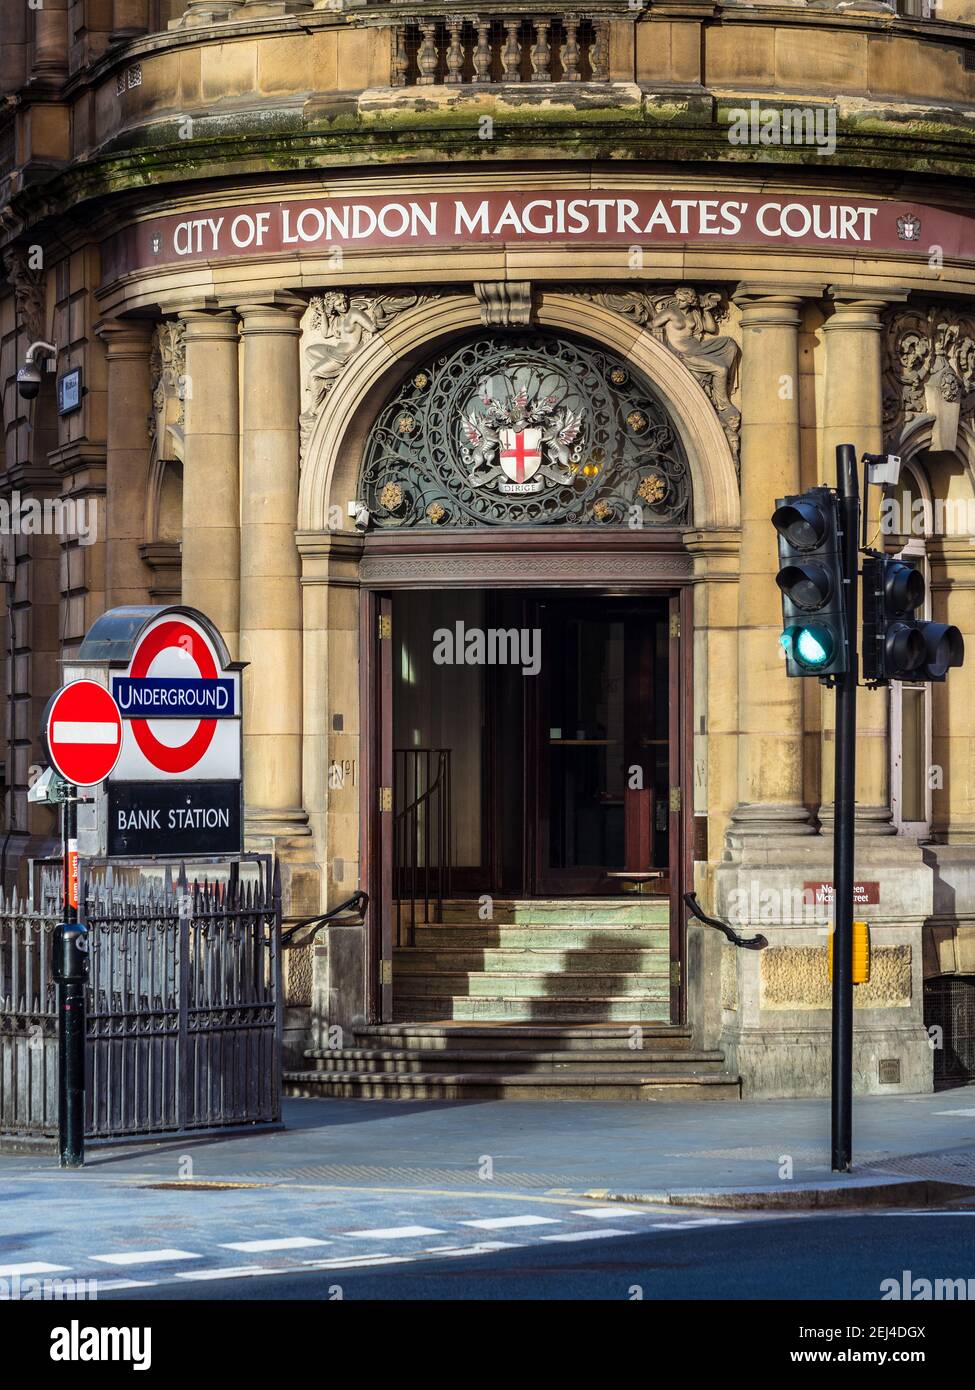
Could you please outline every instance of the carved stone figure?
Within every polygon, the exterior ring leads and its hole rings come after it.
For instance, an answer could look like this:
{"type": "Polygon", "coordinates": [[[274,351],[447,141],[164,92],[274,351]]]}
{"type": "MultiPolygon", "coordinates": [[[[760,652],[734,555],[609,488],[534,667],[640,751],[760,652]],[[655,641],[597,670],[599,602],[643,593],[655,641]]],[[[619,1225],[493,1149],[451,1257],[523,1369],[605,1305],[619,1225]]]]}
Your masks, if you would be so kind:
{"type": "Polygon", "coordinates": [[[3,252],[3,264],[6,275],[13,287],[18,321],[25,336],[30,343],[44,338],[45,299],[43,270],[32,268],[24,249],[12,246],[3,252]]]}
{"type": "Polygon", "coordinates": [[[720,413],[734,409],[729,399],[729,389],[739,356],[738,345],[728,335],[720,335],[714,311],[721,303],[721,293],[713,292],[700,296],[692,287],[680,286],[661,306],[650,322],[651,329],[662,342],[683,359],[693,372],[709,377],[714,402],[720,413]]]}
{"type": "Polygon", "coordinates": [[[950,451],[956,447],[959,424],[975,415],[975,316],[964,314],[946,306],[939,305],[892,312],[887,321],[884,358],[884,432],[888,447],[895,451],[912,423],[920,417],[932,418],[931,449],[950,451]]]}
{"type": "Polygon", "coordinates": [[[185,373],[185,324],[175,321],[163,321],[154,330],[150,360],[150,375],[153,409],[148,418],[149,437],[156,439],[160,457],[169,457],[172,452],[168,446],[167,430],[182,433],[185,411],[184,391],[185,373]]]}
{"type": "Polygon", "coordinates": [[[310,341],[306,348],[306,357],[315,408],[319,408],[346,363],[378,329],[377,318],[361,306],[361,298],[355,305],[345,292],[330,292],[312,301],[313,325],[321,330],[319,341],[310,341]],[[314,312],[317,307],[317,320],[314,312]]]}
{"type": "Polygon", "coordinates": [[[304,456],[312,427],[332,388],[345,367],[360,350],[397,315],[436,296],[419,294],[395,295],[362,294],[350,296],[346,291],[328,291],[312,298],[303,321],[301,352],[302,409],[300,420],[301,451],[304,456]]]}
{"type": "Polygon", "coordinates": [[[362,295],[351,297],[344,291],[330,291],[311,300],[304,352],[311,398],[311,409],[320,409],[332,386],[348,361],[397,314],[420,303],[426,296],[415,295],[393,296],[376,296],[362,295]]]}
{"type": "Polygon", "coordinates": [[[719,332],[719,324],[727,312],[722,293],[715,291],[701,293],[691,286],[683,285],[675,288],[587,294],[589,298],[607,308],[631,317],[680,358],[700,383],[710,398],[737,460],[739,452],[740,412],[730,399],[736,385],[740,348],[733,338],[719,332]]]}

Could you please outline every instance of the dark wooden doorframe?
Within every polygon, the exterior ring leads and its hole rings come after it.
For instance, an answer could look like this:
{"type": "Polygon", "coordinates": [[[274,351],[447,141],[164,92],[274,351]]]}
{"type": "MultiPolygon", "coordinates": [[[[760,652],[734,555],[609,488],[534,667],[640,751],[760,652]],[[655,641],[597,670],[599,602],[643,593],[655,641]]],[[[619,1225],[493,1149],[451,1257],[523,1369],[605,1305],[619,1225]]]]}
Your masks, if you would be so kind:
{"type": "MultiPolygon", "coordinates": [[[[391,680],[386,703],[382,701],[383,680],[378,649],[378,623],[383,604],[390,602],[390,592],[364,584],[360,592],[360,653],[359,676],[360,752],[360,886],[370,894],[366,943],[366,1010],[373,1023],[386,1016],[380,979],[381,962],[392,957],[384,955],[384,937],[391,939],[392,909],[392,866],[384,867],[382,812],[378,809],[382,759],[380,710],[386,709],[391,722],[391,680]]],[[[672,766],[679,776],[680,804],[673,812],[676,818],[676,843],[672,842],[671,861],[679,871],[672,874],[670,899],[671,979],[671,1022],[686,1022],[686,924],[681,896],[686,886],[693,887],[693,683],[693,584],[682,579],[664,585],[628,584],[625,591],[638,597],[669,596],[679,622],[672,631],[671,680],[676,681],[677,745],[671,749],[672,766]]],[[[457,588],[456,581],[397,586],[397,588],[457,588]]],[[[592,585],[580,585],[571,590],[581,595],[598,595],[606,589],[592,585]]],[[[545,583],[534,583],[532,588],[546,588],[545,583]]],[[[391,1008],[391,989],[385,1007],[391,1008]]],[[[391,851],[391,830],[386,838],[391,851]]]]}

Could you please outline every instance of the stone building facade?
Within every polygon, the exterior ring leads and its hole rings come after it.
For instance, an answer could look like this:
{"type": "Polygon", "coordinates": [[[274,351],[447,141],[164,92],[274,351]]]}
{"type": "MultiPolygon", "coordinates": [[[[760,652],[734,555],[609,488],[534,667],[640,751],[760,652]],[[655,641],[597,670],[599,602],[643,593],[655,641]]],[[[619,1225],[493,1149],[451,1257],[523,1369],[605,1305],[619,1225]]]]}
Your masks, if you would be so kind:
{"type": "MultiPolygon", "coordinates": [[[[784,675],[772,513],[776,498],[832,478],[835,445],[902,456],[902,481],[869,517],[876,544],[912,555],[929,576],[931,613],[975,635],[975,221],[969,208],[975,96],[975,4],[958,0],[912,15],[875,0],[842,3],[601,0],[581,10],[299,0],[0,0],[0,470],[6,512],[0,653],[5,675],[3,877],[10,884],[53,842],[51,812],[27,802],[44,703],[95,617],[117,604],[184,602],[208,613],[245,669],[247,843],[280,854],[291,916],[314,914],[362,889],[371,895],[363,921],[320,936],[293,971],[295,1033],[443,1017],[396,1001],[405,866],[393,826],[420,827],[401,782],[420,775],[414,749],[453,746],[452,898],[573,904],[587,922],[636,885],[662,887],[664,986],[641,1013],[593,969],[591,998],[550,989],[546,1008],[472,1008],[455,1019],[626,1022],[683,1030],[757,1094],[815,1093],[828,1077],[828,987],[823,916],[795,910],[831,878],[832,694],[784,675]],[[570,664],[518,691],[488,673],[415,696],[443,677],[428,656],[433,632],[491,628],[544,633],[570,664]],[[695,889],[710,910],[769,940],[765,951],[739,951],[683,913],[679,893],[695,889]],[[616,720],[622,745],[664,750],[635,789],[606,770],[616,720]],[[24,400],[15,375],[32,343],[54,348],[38,396],[24,400]],[[586,651],[622,692],[613,708],[585,682],[586,651]],[[60,524],[25,522],[25,499],[36,499],[60,524]],[[556,689],[571,666],[575,705],[556,689]]],[[[975,977],[975,658],[943,685],[860,694],[857,867],[873,932],[873,976],[857,993],[856,1081],[862,1090],[929,1090],[935,1061],[924,1013],[925,980],[975,977]]]]}

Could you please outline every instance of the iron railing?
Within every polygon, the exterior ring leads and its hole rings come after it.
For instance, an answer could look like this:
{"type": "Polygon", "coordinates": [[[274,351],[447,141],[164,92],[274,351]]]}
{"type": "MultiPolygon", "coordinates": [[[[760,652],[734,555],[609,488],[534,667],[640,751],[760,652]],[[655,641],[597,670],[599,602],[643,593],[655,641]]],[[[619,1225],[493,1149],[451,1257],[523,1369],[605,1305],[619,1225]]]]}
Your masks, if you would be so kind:
{"type": "Polygon", "coordinates": [[[393,853],[394,895],[396,902],[396,945],[414,945],[418,905],[423,904],[423,920],[442,921],[444,898],[450,896],[452,862],[451,799],[451,750],[443,748],[394,749],[394,836],[393,853]]]}
{"type": "MultiPolygon", "coordinates": [[[[277,1122],[281,1115],[281,1028],[280,880],[269,856],[252,856],[249,875],[233,862],[226,878],[189,879],[184,871],[126,877],[109,868],[95,870],[86,882],[81,916],[87,926],[86,1041],[86,1136],[96,1138],[277,1122]]],[[[59,929],[58,895],[44,877],[37,898],[0,900],[0,1134],[52,1136],[57,1128],[57,999],[53,971],[59,929]]]]}
{"type": "Polygon", "coordinates": [[[924,984],[924,1023],[933,1039],[934,1079],[935,1089],[970,1084],[975,1080],[975,978],[968,976],[942,976],[926,980],[924,984]],[[937,1036],[930,1031],[936,1028],[941,1031],[937,1036]]]}
{"type": "Polygon", "coordinates": [[[57,997],[54,970],[54,943],[59,917],[57,906],[60,894],[54,874],[44,874],[36,892],[24,898],[15,891],[8,896],[0,890],[0,1133],[54,1134],[57,1123],[57,997]]]}

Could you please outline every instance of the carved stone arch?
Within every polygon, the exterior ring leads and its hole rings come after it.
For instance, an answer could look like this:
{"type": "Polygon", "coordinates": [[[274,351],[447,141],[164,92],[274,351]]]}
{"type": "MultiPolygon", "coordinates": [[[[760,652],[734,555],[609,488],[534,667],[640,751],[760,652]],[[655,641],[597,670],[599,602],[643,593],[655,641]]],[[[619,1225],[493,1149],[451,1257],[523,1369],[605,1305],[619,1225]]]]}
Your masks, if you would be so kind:
{"type": "MultiPolygon", "coordinates": [[[[348,502],[356,498],[364,443],[373,421],[395,384],[416,364],[449,341],[482,328],[480,306],[472,295],[446,295],[400,314],[372,337],[339,374],[307,436],[299,493],[299,531],[327,531],[330,507],[338,507],[344,517],[348,502]]],[[[694,528],[737,527],[740,523],[738,484],[734,458],[726,435],[703,388],[680,359],[639,325],[611,310],[580,297],[561,292],[541,295],[534,321],[540,327],[570,333],[610,349],[652,383],[677,432],[686,455],[693,493],[694,528]]]]}
{"type": "MultiPolygon", "coordinates": [[[[934,451],[936,421],[932,415],[922,415],[914,418],[905,425],[899,438],[898,451],[904,463],[921,461],[923,455],[929,456],[921,463],[934,496],[946,495],[949,481],[942,459],[944,451],[934,451]]],[[[955,447],[947,452],[961,464],[971,496],[975,498],[975,424],[962,420],[958,425],[955,447]]]]}

